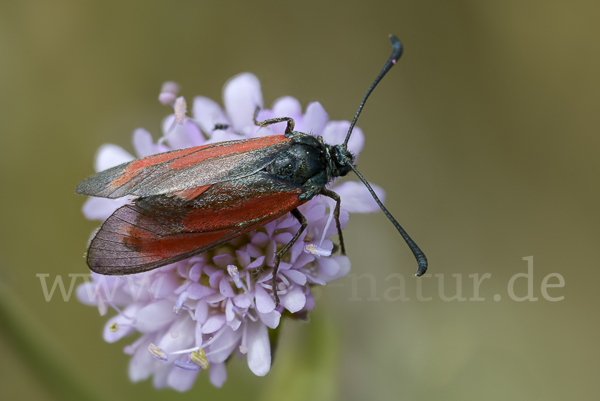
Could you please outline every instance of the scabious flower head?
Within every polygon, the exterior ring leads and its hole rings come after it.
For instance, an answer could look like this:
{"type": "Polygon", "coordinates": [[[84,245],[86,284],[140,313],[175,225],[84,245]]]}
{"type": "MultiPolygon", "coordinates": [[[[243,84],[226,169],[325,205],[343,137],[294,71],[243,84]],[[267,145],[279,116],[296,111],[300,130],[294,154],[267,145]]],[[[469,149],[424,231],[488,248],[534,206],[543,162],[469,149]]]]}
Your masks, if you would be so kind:
{"type": "MultiPolygon", "coordinates": [[[[310,287],[325,284],[346,275],[351,268],[347,256],[333,255],[334,247],[330,237],[337,241],[337,231],[333,214],[334,202],[329,198],[318,196],[298,208],[308,221],[307,228],[282,260],[276,283],[281,304],[276,308],[271,284],[275,253],[289,242],[300,227],[298,221],[288,214],[213,250],[148,272],[125,276],[104,276],[92,273],[92,280],[78,287],[77,292],[80,302],[97,306],[102,316],[111,308],[118,313],[107,321],[104,330],[104,341],[115,342],[126,336],[139,335],[136,340],[124,347],[124,352],[132,356],[129,367],[129,378],[135,382],[152,377],[156,388],[169,387],[182,392],[190,389],[201,370],[208,370],[211,383],[220,388],[227,378],[225,363],[233,355],[246,359],[250,370],[258,376],[267,375],[271,366],[271,347],[268,330],[278,328],[285,309],[290,317],[303,318],[316,306],[310,287]]],[[[342,144],[349,126],[348,121],[330,121],[323,107],[317,102],[310,103],[303,114],[299,101],[289,96],[278,99],[270,109],[264,109],[260,83],[254,75],[246,73],[233,77],[223,89],[224,111],[216,102],[204,97],[195,97],[189,118],[185,100],[177,95],[179,86],[171,82],[164,84],[158,101],[174,108],[174,113],[164,119],[161,139],[155,144],[149,131],[138,129],[133,132],[133,146],[138,158],[165,151],[236,139],[244,139],[284,133],[285,123],[259,128],[253,124],[254,110],[259,106],[258,120],[279,117],[293,117],[296,123],[296,130],[320,136],[329,144],[342,144]]],[[[354,181],[332,187],[342,198],[340,221],[343,228],[347,224],[350,212],[366,213],[380,210],[364,186],[354,181]]],[[[132,199],[89,198],[83,206],[83,213],[88,219],[103,220],[132,199]]],[[[119,146],[107,144],[101,147],[96,155],[95,170],[99,171],[133,160],[133,156],[119,146]]],[[[364,137],[360,129],[356,128],[347,146],[356,157],[363,147],[364,137]]],[[[383,191],[374,185],[377,194],[383,199],[383,191]]]]}

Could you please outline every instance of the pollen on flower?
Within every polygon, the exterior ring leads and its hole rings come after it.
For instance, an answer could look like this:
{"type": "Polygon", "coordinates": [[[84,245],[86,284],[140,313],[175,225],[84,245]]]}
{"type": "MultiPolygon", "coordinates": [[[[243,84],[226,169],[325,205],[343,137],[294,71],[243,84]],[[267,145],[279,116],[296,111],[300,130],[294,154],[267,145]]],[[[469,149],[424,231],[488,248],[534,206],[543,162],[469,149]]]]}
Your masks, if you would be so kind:
{"type": "Polygon", "coordinates": [[[191,360],[200,367],[204,370],[208,370],[209,368],[209,363],[203,349],[198,350],[200,351],[195,351],[191,352],[190,357],[191,360]]]}
{"type": "Polygon", "coordinates": [[[175,122],[178,124],[183,124],[185,120],[185,116],[187,112],[187,105],[185,100],[184,97],[178,97],[175,101],[174,109],[175,117],[175,122]]]}
{"type": "Polygon", "coordinates": [[[161,349],[157,347],[152,343],[150,343],[148,347],[148,351],[155,357],[160,360],[164,361],[168,361],[168,357],[166,353],[161,349]]]}
{"type": "Polygon", "coordinates": [[[304,246],[304,252],[314,255],[318,257],[326,257],[330,256],[332,252],[329,250],[325,249],[313,244],[308,244],[304,246]]]}
{"type": "Polygon", "coordinates": [[[173,308],[173,312],[175,315],[179,315],[182,308],[184,304],[188,297],[188,293],[184,290],[179,296],[175,305],[173,308]]]}
{"type": "Polygon", "coordinates": [[[243,283],[240,278],[239,274],[238,269],[235,265],[229,265],[228,264],[227,269],[228,274],[232,277],[237,288],[241,288],[243,287],[243,283]]]}

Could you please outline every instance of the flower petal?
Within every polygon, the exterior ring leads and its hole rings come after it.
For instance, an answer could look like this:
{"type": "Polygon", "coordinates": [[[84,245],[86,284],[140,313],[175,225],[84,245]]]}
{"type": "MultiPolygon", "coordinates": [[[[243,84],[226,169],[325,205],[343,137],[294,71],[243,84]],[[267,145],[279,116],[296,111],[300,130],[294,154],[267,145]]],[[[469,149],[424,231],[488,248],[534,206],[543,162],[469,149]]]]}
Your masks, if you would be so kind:
{"type": "Polygon", "coordinates": [[[195,312],[195,317],[197,322],[201,324],[205,323],[208,317],[208,310],[209,312],[208,304],[203,300],[199,300],[196,307],[195,312]]]}
{"type": "Polygon", "coordinates": [[[227,373],[225,363],[213,363],[210,365],[209,374],[210,382],[217,388],[223,387],[222,386],[227,379],[227,373]]]}
{"type": "Polygon", "coordinates": [[[188,292],[188,297],[195,300],[204,298],[216,292],[214,289],[205,286],[196,282],[192,282],[186,291],[188,292]]]}
{"type": "MultiPolygon", "coordinates": [[[[296,126],[301,125],[303,120],[301,104],[297,99],[287,96],[289,97],[283,97],[278,99],[273,103],[272,110],[265,110],[259,114],[260,119],[274,118],[279,117],[289,117],[295,120],[296,126]]],[[[285,133],[286,123],[278,123],[280,124],[275,124],[269,127],[273,134],[281,135],[285,133]]]]}
{"type": "Polygon", "coordinates": [[[142,128],[139,128],[134,131],[132,139],[132,143],[138,157],[142,158],[159,152],[154,144],[152,136],[148,131],[142,128]]]}
{"type": "Polygon", "coordinates": [[[90,220],[106,220],[117,209],[125,204],[130,203],[130,200],[126,197],[118,199],[99,198],[93,197],[89,197],[84,204],[82,208],[82,211],[85,217],[90,220]]]}
{"type": "Polygon", "coordinates": [[[235,251],[239,265],[240,268],[244,268],[248,266],[251,262],[251,260],[250,255],[246,252],[239,250],[235,251]]]}
{"type": "Polygon", "coordinates": [[[317,278],[326,282],[330,282],[345,276],[350,270],[350,261],[348,257],[340,255],[328,259],[334,259],[339,265],[339,269],[335,275],[330,276],[325,274],[320,271],[317,278]]]}
{"type": "MultiPolygon", "coordinates": [[[[329,121],[325,127],[322,134],[325,143],[332,145],[339,145],[344,141],[351,123],[348,121],[329,121]]],[[[364,135],[361,129],[355,126],[352,134],[348,143],[348,149],[353,155],[358,156],[364,145],[364,135]]]]}
{"type": "Polygon", "coordinates": [[[295,286],[285,294],[280,296],[282,305],[291,312],[294,313],[302,309],[306,302],[306,297],[300,286],[295,286]]]}
{"type": "Polygon", "coordinates": [[[98,150],[95,157],[94,168],[96,172],[99,172],[118,165],[134,160],[134,157],[120,146],[112,144],[103,144],[98,150]]]}
{"type": "Polygon", "coordinates": [[[225,326],[220,336],[209,347],[209,352],[206,352],[208,360],[212,363],[220,363],[225,361],[230,356],[234,349],[238,346],[242,336],[242,330],[233,331],[229,326],[225,326]]]}
{"type": "Polygon", "coordinates": [[[158,273],[152,283],[151,290],[156,298],[165,298],[174,293],[175,290],[180,286],[182,282],[180,278],[172,274],[164,274],[158,273]]]}
{"type": "Polygon", "coordinates": [[[225,85],[223,92],[223,99],[227,115],[233,127],[234,131],[246,134],[251,132],[243,129],[245,128],[254,128],[253,119],[254,113],[257,106],[263,109],[263,101],[260,83],[257,77],[250,73],[242,73],[230,79],[225,85]]]}
{"type": "MultiPolygon", "coordinates": [[[[323,107],[319,102],[311,102],[307,107],[306,112],[304,116],[303,122],[298,130],[316,136],[322,134],[326,125],[328,121],[329,117],[327,113],[323,107]]],[[[342,142],[338,142],[338,144],[342,142]]]]}
{"type": "Polygon", "coordinates": [[[217,255],[212,258],[213,262],[217,267],[226,268],[227,266],[235,263],[235,260],[233,256],[228,254],[219,254],[221,255],[217,255]]]}
{"type": "Polygon", "coordinates": [[[79,285],[76,290],[76,294],[79,301],[84,304],[90,306],[96,306],[98,303],[98,298],[96,294],[96,285],[92,282],[85,282],[79,285]]]}
{"type": "Polygon", "coordinates": [[[316,261],[319,265],[319,272],[326,276],[332,276],[336,275],[339,271],[340,267],[338,263],[335,258],[321,258],[316,261]]]}
{"type": "Polygon", "coordinates": [[[265,257],[263,256],[261,256],[257,258],[251,263],[247,266],[247,269],[250,269],[260,267],[263,265],[265,257]]]}
{"type": "Polygon", "coordinates": [[[219,285],[219,289],[221,294],[226,297],[232,297],[236,295],[233,289],[229,280],[224,277],[220,281],[219,285]]]}
{"type": "Polygon", "coordinates": [[[142,308],[138,313],[136,317],[136,322],[135,326],[137,330],[143,333],[153,332],[161,329],[171,323],[176,317],[172,312],[173,306],[173,302],[166,299],[163,299],[152,303],[142,308]]]}
{"type": "MultiPolygon", "coordinates": [[[[369,213],[381,210],[364,184],[353,181],[346,181],[332,189],[341,197],[341,208],[346,210],[351,213],[369,213]]],[[[371,183],[369,183],[381,201],[385,202],[385,191],[380,187],[371,183]]]]}
{"type": "Polygon", "coordinates": [[[129,363],[129,367],[128,371],[130,380],[134,382],[145,380],[150,377],[159,362],[148,351],[145,346],[140,346],[135,352],[129,363]]]}
{"type": "Polygon", "coordinates": [[[278,99],[273,103],[272,110],[274,117],[287,117],[296,118],[302,114],[302,108],[300,102],[295,98],[290,96],[286,96],[278,99]]]}
{"type": "Polygon", "coordinates": [[[275,310],[274,310],[269,313],[264,314],[259,312],[258,313],[259,316],[261,321],[268,327],[272,329],[276,329],[279,324],[281,316],[281,313],[275,310]]]}
{"type": "Polygon", "coordinates": [[[255,322],[249,321],[247,324],[247,338],[248,356],[247,354],[248,365],[251,371],[258,376],[264,376],[269,372],[271,364],[271,352],[267,326],[259,321],[255,322]]]}
{"type": "Polygon", "coordinates": [[[225,308],[225,312],[226,318],[228,322],[232,321],[236,316],[235,314],[233,302],[231,298],[227,299],[227,300],[225,308]]]}
{"type": "Polygon", "coordinates": [[[267,292],[262,286],[257,284],[255,287],[256,306],[258,311],[261,313],[268,313],[275,309],[275,303],[271,297],[267,292]]]}
{"type": "Polygon", "coordinates": [[[280,272],[283,274],[294,282],[300,285],[305,285],[307,280],[306,275],[299,271],[294,269],[290,269],[280,272]]]}
{"type": "Polygon", "coordinates": [[[191,389],[200,371],[192,371],[178,368],[174,367],[169,373],[167,381],[168,386],[179,392],[183,392],[187,391],[191,389]]]}
{"type": "Polygon", "coordinates": [[[222,314],[217,314],[219,315],[214,315],[208,318],[202,328],[202,333],[207,334],[213,333],[217,331],[222,328],[226,321],[226,317],[222,314]]]}
{"type": "Polygon", "coordinates": [[[135,330],[131,325],[133,319],[128,318],[127,316],[134,317],[142,306],[141,304],[137,303],[129,306],[123,311],[123,315],[119,314],[110,319],[106,324],[104,328],[103,335],[104,340],[109,343],[113,343],[126,336],[133,333],[135,330]],[[112,331],[111,327],[115,322],[117,326],[117,331],[112,331]]]}
{"type": "Polygon", "coordinates": [[[249,294],[240,294],[236,295],[233,299],[235,306],[242,308],[247,308],[251,306],[251,299],[249,294]]]}
{"type": "Polygon", "coordinates": [[[157,389],[164,388],[168,386],[168,379],[169,375],[173,369],[181,370],[181,369],[173,367],[173,365],[167,364],[163,364],[162,366],[160,365],[155,369],[153,379],[153,386],[157,389]]]}
{"type": "Polygon", "coordinates": [[[164,138],[172,149],[180,149],[203,145],[205,140],[196,124],[189,120],[185,120],[183,124],[179,124],[175,123],[175,115],[170,115],[163,120],[162,126],[164,138]]]}
{"type": "Polygon", "coordinates": [[[199,262],[193,264],[189,271],[188,276],[191,281],[196,282],[200,279],[202,271],[203,263],[199,262]]]}
{"type": "Polygon", "coordinates": [[[163,349],[167,353],[189,348],[193,346],[196,342],[195,333],[196,323],[186,316],[178,319],[173,323],[159,341],[157,347],[163,349]]]}
{"type": "Polygon", "coordinates": [[[264,247],[269,241],[269,237],[266,233],[262,232],[258,232],[257,234],[252,237],[251,243],[255,245],[260,247],[264,247]]]}
{"type": "Polygon", "coordinates": [[[228,125],[229,122],[220,106],[214,101],[205,97],[198,96],[194,98],[192,111],[194,118],[199,125],[203,132],[209,136],[212,136],[216,124],[228,125]]]}

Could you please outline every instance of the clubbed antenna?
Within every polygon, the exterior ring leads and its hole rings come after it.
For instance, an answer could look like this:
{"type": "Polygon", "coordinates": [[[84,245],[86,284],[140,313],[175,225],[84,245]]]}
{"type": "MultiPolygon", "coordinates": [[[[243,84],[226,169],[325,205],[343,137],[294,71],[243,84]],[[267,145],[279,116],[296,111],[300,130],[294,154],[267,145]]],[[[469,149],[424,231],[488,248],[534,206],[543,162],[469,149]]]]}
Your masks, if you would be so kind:
{"type": "Polygon", "coordinates": [[[385,65],[376,78],[367,91],[360,104],[352,122],[349,128],[347,135],[343,144],[344,147],[347,147],[348,142],[354,127],[359,116],[367,100],[371,93],[377,85],[390,69],[395,65],[397,61],[401,56],[403,52],[403,47],[400,41],[394,35],[390,34],[390,39],[393,47],[393,51],[385,65]]]}
{"type": "MultiPolygon", "coordinates": [[[[367,181],[351,163],[348,164],[367,188],[374,199],[386,216],[392,223],[401,235],[413,253],[418,263],[418,268],[416,276],[421,276],[426,272],[428,265],[427,259],[424,254],[414,241],[410,237],[397,221],[384,206],[375,193],[367,181]]],[[[349,129],[342,147],[347,148],[347,144],[351,135],[356,122],[368,98],[376,86],[401,56],[403,51],[403,47],[401,43],[394,35],[390,35],[390,39],[392,43],[393,49],[392,53],[385,65],[369,88],[361,102],[349,129]]]]}

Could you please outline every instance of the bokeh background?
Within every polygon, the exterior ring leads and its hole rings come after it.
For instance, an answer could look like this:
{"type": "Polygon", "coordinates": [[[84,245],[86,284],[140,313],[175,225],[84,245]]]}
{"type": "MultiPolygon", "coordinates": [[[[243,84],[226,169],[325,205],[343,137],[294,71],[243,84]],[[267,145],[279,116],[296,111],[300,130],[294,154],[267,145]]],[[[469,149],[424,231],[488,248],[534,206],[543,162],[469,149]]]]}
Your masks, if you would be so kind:
{"type": "MultiPolygon", "coordinates": [[[[21,0],[0,2],[0,180],[0,386],[5,400],[195,400],[199,399],[292,400],[534,400],[595,399],[600,392],[598,381],[599,190],[598,172],[600,84],[599,1],[511,0],[290,2],[21,0]],[[395,33],[405,44],[405,55],[372,96],[359,122],[368,139],[359,166],[365,177],[387,189],[387,205],[429,257],[431,274],[444,274],[446,296],[455,294],[454,274],[462,278],[463,302],[442,300],[438,288],[440,277],[421,278],[423,294],[433,300],[420,302],[416,296],[415,261],[402,240],[382,214],[353,216],[345,232],[353,273],[322,292],[309,324],[285,322],[277,357],[268,376],[255,378],[243,361],[232,361],[225,387],[215,390],[203,375],[189,393],[153,389],[151,382],[131,384],[127,377],[128,356],[121,353],[125,343],[105,344],[100,334],[105,321],[94,309],[56,296],[46,303],[36,274],[63,275],[87,272],[82,253],[95,222],[86,221],[80,212],[84,199],[73,192],[77,183],[92,173],[93,154],[100,145],[110,141],[132,152],[131,133],[144,126],[158,138],[161,119],[170,111],[156,101],[162,81],[177,80],[188,101],[201,94],[220,101],[222,84],[233,75],[248,70],[261,78],[266,105],[282,95],[296,96],[303,104],[319,100],[333,119],[351,119],[364,92],[389,55],[388,33],[395,33]],[[533,294],[539,300],[516,302],[507,295],[508,281],[517,273],[526,273],[528,256],[534,256],[533,294]],[[565,298],[553,303],[541,296],[542,279],[553,272],[563,276],[565,287],[548,289],[549,296],[565,298]],[[390,300],[398,280],[389,277],[396,272],[405,276],[408,301],[390,300]],[[480,301],[474,301],[472,274],[492,274],[480,286],[480,301]]],[[[517,279],[514,292],[521,297],[528,291],[525,278],[517,279]]]]}

